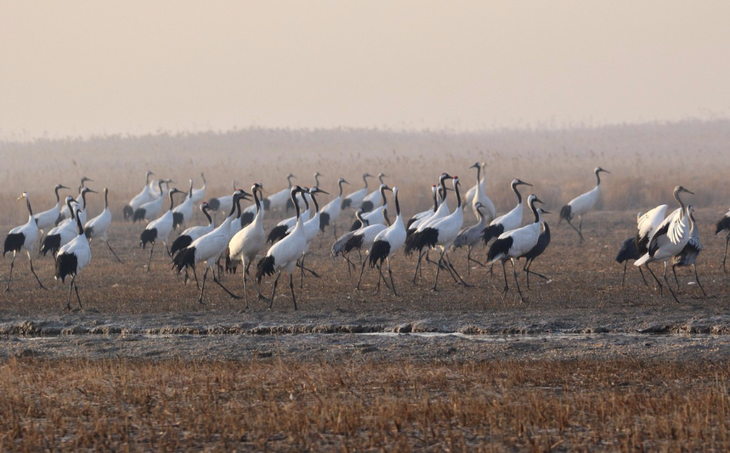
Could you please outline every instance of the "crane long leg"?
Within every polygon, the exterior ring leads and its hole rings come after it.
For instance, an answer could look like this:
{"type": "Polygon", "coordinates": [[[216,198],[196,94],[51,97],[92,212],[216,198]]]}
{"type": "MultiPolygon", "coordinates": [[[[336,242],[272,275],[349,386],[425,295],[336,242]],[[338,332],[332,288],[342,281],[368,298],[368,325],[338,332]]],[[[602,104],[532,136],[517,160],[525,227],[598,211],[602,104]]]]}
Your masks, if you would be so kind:
{"type": "Polygon", "coordinates": [[[213,281],[217,284],[230,296],[234,299],[240,300],[242,297],[237,295],[233,293],[224,286],[221,282],[218,277],[217,278],[214,272],[213,274],[213,281]]]}
{"type": "Polygon", "coordinates": [[[243,266],[244,264],[244,272],[242,272],[243,285],[244,293],[245,305],[245,309],[249,309],[249,304],[247,294],[247,287],[246,283],[248,271],[248,263],[242,263],[243,266]]]}
{"type": "Polygon", "coordinates": [[[432,289],[433,291],[437,291],[437,285],[440,271],[445,251],[443,249],[440,254],[440,256],[438,260],[437,269],[434,285],[432,289]]]}
{"type": "Polygon", "coordinates": [[[528,264],[526,262],[526,266],[523,270],[527,273],[528,288],[529,290],[529,275],[532,274],[542,278],[546,280],[547,281],[551,281],[550,277],[547,276],[543,274],[533,271],[530,269],[534,259],[530,259],[528,264]]]}
{"type": "Polygon", "coordinates": [[[467,273],[470,274],[470,262],[476,263],[478,265],[482,267],[486,267],[487,266],[483,263],[471,257],[471,253],[474,247],[470,246],[468,247],[467,262],[467,273]]]}
{"type": "Polygon", "coordinates": [[[10,265],[10,268],[8,280],[5,290],[5,292],[9,292],[10,291],[10,287],[14,265],[15,258],[16,256],[15,251],[13,254],[13,258],[10,265]]]}
{"type": "MultiPolygon", "coordinates": [[[[627,268],[628,260],[627,260],[625,261],[624,262],[623,274],[622,279],[622,287],[625,286],[625,277],[627,268]]],[[[640,268],[639,268],[640,270],[642,269],[640,268]]],[[[528,285],[529,288],[529,283],[528,285]]],[[[529,278],[528,281],[529,282],[529,278]]],[[[642,274],[643,276],[643,273],[642,274]]]]}
{"type": "Polygon", "coordinates": [[[377,265],[379,274],[379,279],[382,278],[382,280],[385,285],[388,289],[391,289],[386,279],[384,274],[382,272],[382,261],[377,265]]]}
{"type": "Polygon", "coordinates": [[[346,261],[347,262],[348,276],[351,276],[351,267],[356,270],[356,266],[352,262],[347,255],[343,254],[342,256],[346,261]]]}
{"type": "Polygon", "coordinates": [[[645,285],[645,286],[649,287],[649,285],[646,279],[642,269],[643,268],[639,267],[639,271],[643,281],[645,285]]]}
{"type": "Polygon", "coordinates": [[[665,264],[665,269],[663,277],[671,294],[677,303],[681,303],[680,302],[676,296],[676,295],[672,289],[670,284],[668,280],[667,279],[666,272],[668,264],[665,261],[664,266],[665,264]]]}
{"type": "Polygon", "coordinates": [[[70,301],[73,293],[73,289],[74,285],[75,275],[74,275],[71,280],[69,288],[69,292],[67,302],[66,310],[70,311],[71,309],[70,301]]]}
{"type": "Polygon", "coordinates": [[[397,296],[398,296],[395,288],[393,276],[389,259],[387,256],[386,261],[387,259],[388,271],[391,282],[391,287],[394,295],[397,296]]]}
{"type": "Polygon", "coordinates": [[[508,281],[506,273],[506,266],[505,264],[506,260],[502,260],[503,271],[505,283],[505,285],[503,289],[503,295],[507,293],[509,289],[508,285],[508,281]]]}
{"type": "Polygon", "coordinates": [[[700,282],[695,264],[693,262],[692,266],[695,274],[695,278],[697,283],[701,290],[704,296],[706,297],[707,295],[705,291],[700,282]]]}
{"type": "Polygon", "coordinates": [[[518,280],[516,271],[516,267],[515,258],[512,258],[511,261],[512,262],[513,274],[515,282],[520,298],[522,302],[525,302],[525,300],[521,292],[521,291],[518,280]]]}
{"type": "Polygon", "coordinates": [[[199,296],[198,302],[201,304],[204,304],[203,296],[208,272],[209,272],[210,268],[206,267],[206,269],[203,276],[201,290],[199,296]]]}
{"type": "Polygon", "coordinates": [[[449,257],[448,252],[445,252],[445,259],[447,267],[452,272],[452,276],[455,274],[458,279],[459,280],[455,283],[459,283],[466,287],[470,287],[473,286],[464,281],[460,275],[451,262],[449,257]]]}
{"type": "Polygon", "coordinates": [[[271,310],[273,305],[274,298],[279,279],[281,275],[281,271],[279,271],[275,280],[273,284],[272,295],[270,301],[269,310],[271,310]]]}
{"type": "Polygon", "coordinates": [[[651,269],[648,265],[648,263],[645,265],[647,269],[655,280],[658,285],[660,292],[660,296],[663,295],[663,286],[659,280],[651,269]]]}
{"type": "Polygon", "coordinates": [[[730,233],[729,233],[726,238],[726,243],[724,255],[723,254],[722,267],[724,272],[727,273],[726,266],[726,261],[728,250],[728,245],[730,242],[730,233]]]}
{"type": "Polygon", "coordinates": [[[678,278],[676,272],[676,265],[672,265],[672,270],[675,280],[677,287],[678,292],[680,284],[679,286],[678,278]]]}
{"type": "Polygon", "coordinates": [[[105,241],[106,244],[109,249],[113,255],[119,263],[122,263],[122,260],[119,258],[110,245],[108,241],[105,241]]]}
{"type": "Polygon", "coordinates": [[[528,258],[528,259],[525,260],[525,263],[523,267],[523,270],[526,274],[526,280],[527,288],[530,289],[529,281],[529,277],[530,273],[529,270],[529,266],[532,260],[528,258]]]}
{"type": "Polygon", "coordinates": [[[360,286],[364,271],[367,261],[367,260],[362,261],[361,270],[356,288],[358,291],[360,288],[360,286]]]}
{"type": "Polygon", "coordinates": [[[294,291],[293,276],[291,272],[290,271],[289,280],[289,284],[293,300],[293,303],[295,311],[298,310],[297,306],[295,293],[294,291]]]}
{"type": "Polygon", "coordinates": [[[148,262],[147,271],[148,272],[150,272],[151,266],[152,255],[154,250],[154,246],[155,244],[153,241],[151,248],[148,262]]]}
{"type": "Polygon", "coordinates": [[[32,273],[36,279],[40,287],[41,288],[45,290],[47,290],[47,289],[41,282],[39,278],[35,272],[32,261],[31,256],[29,251],[28,253],[30,268],[30,269],[32,273]]]}
{"type": "Polygon", "coordinates": [[[74,289],[76,294],[80,310],[81,309],[83,308],[81,302],[78,289],[78,285],[75,282],[75,277],[77,276],[74,276],[73,280],[72,278],[72,285],[74,289]]]}
{"type": "Polygon", "coordinates": [[[421,263],[423,256],[426,252],[420,252],[412,282],[415,286],[417,284],[417,280],[420,267],[421,267],[421,263]]]}
{"type": "Polygon", "coordinates": [[[579,229],[574,226],[570,220],[567,220],[567,223],[578,233],[580,237],[580,241],[578,242],[582,243],[584,239],[583,238],[582,233],[579,229]]]}

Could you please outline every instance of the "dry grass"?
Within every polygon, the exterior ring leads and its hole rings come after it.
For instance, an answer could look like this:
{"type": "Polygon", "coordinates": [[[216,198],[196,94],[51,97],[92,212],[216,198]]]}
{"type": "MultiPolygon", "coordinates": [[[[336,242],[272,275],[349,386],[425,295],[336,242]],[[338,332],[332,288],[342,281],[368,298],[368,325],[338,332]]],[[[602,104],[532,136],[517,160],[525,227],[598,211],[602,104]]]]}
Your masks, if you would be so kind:
{"type": "Polygon", "coordinates": [[[272,359],[247,363],[170,361],[154,362],[15,359],[0,365],[0,447],[4,450],[156,450],[205,449],[217,451],[235,450],[440,451],[444,450],[523,451],[632,451],[727,450],[730,446],[730,407],[726,383],[730,377],[728,364],[619,361],[447,363],[285,363],[272,359]]]}

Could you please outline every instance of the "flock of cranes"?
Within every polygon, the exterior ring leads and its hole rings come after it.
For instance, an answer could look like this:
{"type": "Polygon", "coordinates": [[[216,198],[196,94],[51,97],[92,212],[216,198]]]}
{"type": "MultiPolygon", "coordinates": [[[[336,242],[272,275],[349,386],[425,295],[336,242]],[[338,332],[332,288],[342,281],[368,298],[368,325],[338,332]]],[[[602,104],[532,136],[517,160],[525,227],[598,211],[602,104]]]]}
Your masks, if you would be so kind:
{"type": "MultiPolygon", "coordinates": [[[[448,274],[455,284],[469,286],[451,260],[450,253],[461,247],[467,247],[467,272],[471,273],[471,263],[486,267],[501,261],[504,277],[504,294],[509,291],[506,263],[511,262],[514,282],[520,299],[525,301],[517,274],[517,260],[523,259],[528,289],[530,273],[549,281],[549,277],[530,269],[532,262],[547,250],[551,240],[550,228],[542,215],[550,213],[539,206],[542,202],[534,192],[523,198],[520,187],[533,187],[516,177],[509,186],[517,199],[516,207],[499,217],[485,190],[484,164],[476,163],[470,167],[477,170],[476,184],[462,197],[460,178],[442,172],[430,189],[434,207],[405,220],[401,211],[398,187],[386,184],[384,173],[378,174],[379,186],[371,191],[368,184],[369,173],[362,173],[363,187],[345,196],[343,184],[350,185],[344,178],[338,178],[338,195],[320,209],[318,197],[329,193],[319,188],[320,172],[314,175],[315,183],[310,188],[292,184],[293,174],[287,175],[288,187],[265,197],[261,183],[253,184],[248,192],[234,186],[232,195],[205,200],[207,183],[202,172],[203,186],[196,189],[191,178],[185,191],[174,188],[172,179],[149,179],[155,174],[147,171],[143,188],[123,209],[124,219],[146,223],[140,234],[140,247],[150,247],[146,270],[150,271],[156,243],[162,244],[173,268],[178,274],[184,272],[186,284],[191,271],[200,292],[197,300],[203,304],[208,276],[231,297],[244,300],[248,309],[248,286],[253,285],[259,300],[268,301],[271,309],[282,272],[287,271],[293,306],[298,308],[293,274],[299,271],[302,288],[305,272],[320,277],[306,262],[308,249],[318,235],[323,238],[327,227],[332,226],[335,239],[330,255],[344,257],[349,273],[359,268],[358,290],[367,266],[377,271],[376,292],[384,285],[397,296],[390,260],[402,249],[405,255],[418,254],[412,282],[417,285],[427,262],[436,266],[432,290],[437,292],[440,273],[448,274]],[[222,283],[223,271],[235,273],[241,263],[243,298],[222,283]],[[263,221],[266,212],[286,213],[292,207],[295,215],[281,221],[266,234],[263,221]],[[346,234],[337,235],[336,226],[342,211],[354,210],[355,220],[346,234]],[[260,288],[263,278],[275,275],[271,297],[265,297],[260,288]],[[468,206],[473,210],[478,221],[472,225],[464,225],[464,211],[468,206]],[[487,247],[486,262],[471,256],[480,243],[487,247]],[[196,205],[208,221],[201,225],[192,225],[196,205]],[[210,211],[224,212],[225,219],[216,227],[210,211]],[[531,221],[523,225],[524,202],[531,213],[531,221]],[[206,268],[200,282],[196,270],[203,261],[206,268]],[[170,236],[176,228],[183,230],[168,247],[170,236]],[[391,193],[396,215],[394,221],[387,194],[391,193]],[[456,204],[449,207],[449,191],[455,194],[456,204]],[[242,210],[241,200],[253,200],[252,204],[242,210]],[[430,251],[437,251],[438,257],[431,260],[430,251]],[[257,265],[252,277],[251,264],[257,265]]],[[[48,210],[34,215],[28,194],[24,192],[18,200],[25,200],[29,216],[26,223],[11,230],[5,238],[3,255],[13,253],[6,289],[10,291],[15,258],[19,252],[27,252],[31,272],[41,288],[45,288],[32,265],[37,243],[41,255],[52,254],[55,258],[55,278],[64,281],[71,276],[67,305],[70,310],[73,293],[82,307],[75,277],[91,262],[90,240],[97,239],[105,243],[116,260],[122,262],[110,245],[107,232],[113,218],[108,203],[108,189],[104,188],[104,209],[98,216],[87,220],[87,196],[95,191],[85,185],[91,179],[83,177],[78,188],[78,196],[61,198],[59,190],[69,189],[59,183],[54,188],[56,204],[48,210]]],[[[678,185],[673,192],[678,208],[666,216],[668,205],[661,205],[637,216],[636,233],[622,244],[615,261],[624,264],[623,285],[628,261],[633,260],[647,286],[643,268],[649,271],[662,294],[665,285],[675,301],[680,302],[667,277],[667,270],[671,266],[678,287],[675,267],[692,266],[698,287],[705,293],[698,277],[695,262],[702,248],[692,206],[684,203],[681,195],[693,193],[678,185]],[[649,263],[664,263],[663,284],[650,267],[649,263]]],[[[582,217],[594,208],[600,197],[602,167],[594,169],[596,184],[593,189],[573,199],[560,210],[560,221],[566,220],[583,242],[582,217]],[[579,220],[578,228],[571,222],[576,216],[579,220]]],[[[716,233],[727,232],[722,268],[726,271],[726,259],[730,235],[730,214],[730,210],[717,224],[716,233]]]]}

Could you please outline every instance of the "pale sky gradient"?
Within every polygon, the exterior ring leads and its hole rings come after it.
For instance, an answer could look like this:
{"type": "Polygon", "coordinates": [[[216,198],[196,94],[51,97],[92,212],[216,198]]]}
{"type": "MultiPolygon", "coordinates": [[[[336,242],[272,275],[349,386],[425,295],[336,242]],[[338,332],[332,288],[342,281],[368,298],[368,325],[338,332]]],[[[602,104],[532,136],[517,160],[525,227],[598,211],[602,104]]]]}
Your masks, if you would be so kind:
{"type": "Polygon", "coordinates": [[[33,1],[21,0],[0,3],[0,139],[22,139],[100,134],[225,130],[252,126],[298,128],[362,127],[421,129],[487,130],[502,127],[560,127],[572,125],[730,117],[730,2],[658,0],[600,1],[353,1],[337,0],[315,1],[33,1]]]}

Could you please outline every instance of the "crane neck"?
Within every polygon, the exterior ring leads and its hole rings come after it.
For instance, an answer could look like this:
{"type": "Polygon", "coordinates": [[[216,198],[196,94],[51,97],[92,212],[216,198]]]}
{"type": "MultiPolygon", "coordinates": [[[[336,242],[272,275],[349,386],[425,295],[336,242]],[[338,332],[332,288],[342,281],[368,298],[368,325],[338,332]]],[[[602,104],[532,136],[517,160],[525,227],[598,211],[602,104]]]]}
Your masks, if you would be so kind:
{"type": "Polygon", "coordinates": [[[256,207],[257,213],[260,212],[261,208],[261,204],[258,195],[258,189],[256,188],[252,189],[252,190],[256,207]]]}
{"type": "MultiPolygon", "coordinates": [[[[30,202],[28,197],[27,196],[25,197],[26,201],[26,205],[29,213],[29,217],[32,219],[34,219],[33,213],[30,202]]],[[[36,222],[37,224],[37,219],[36,222]]]]}
{"type": "Polygon", "coordinates": [[[342,186],[343,182],[341,179],[339,182],[338,180],[339,190],[339,194],[338,198],[341,198],[343,194],[343,188],[342,186]]]}
{"type": "Polygon", "coordinates": [[[534,223],[538,223],[539,224],[541,222],[540,215],[536,207],[535,206],[535,202],[534,198],[530,200],[529,204],[535,218],[534,223]]]}
{"type": "Polygon", "coordinates": [[[67,205],[69,209],[70,215],[72,219],[75,219],[76,216],[75,215],[74,209],[72,203],[75,200],[71,199],[68,199],[67,201],[67,205]]]}
{"type": "Polygon", "coordinates": [[[207,206],[201,209],[204,215],[205,215],[208,220],[209,225],[213,226],[213,220],[208,212],[207,206]]]}
{"type": "Polygon", "coordinates": [[[600,171],[596,171],[595,173],[597,180],[597,184],[595,185],[600,186],[601,181],[600,178],[600,171]]]}
{"type": "Polygon", "coordinates": [[[387,201],[385,193],[385,186],[382,184],[381,183],[380,192],[383,206],[387,205],[387,201]]]}
{"type": "Polygon", "coordinates": [[[194,180],[190,179],[189,186],[188,197],[192,198],[193,190],[193,181],[194,180]]]}
{"type": "Polygon", "coordinates": [[[173,197],[175,192],[174,191],[170,191],[168,195],[169,197],[170,202],[170,206],[169,210],[172,211],[174,206],[174,201],[173,197]]]}
{"type": "Polygon", "coordinates": [[[292,176],[291,174],[287,176],[288,184],[290,190],[292,188],[292,184],[291,180],[293,176],[293,174],[292,176]]]}
{"type": "Polygon", "coordinates": [[[518,199],[518,205],[522,204],[522,197],[518,189],[517,188],[518,184],[514,183],[512,185],[512,189],[513,191],[516,195],[518,199]]]}
{"type": "Polygon", "coordinates": [[[460,195],[458,179],[454,184],[455,194],[456,192],[457,204],[457,209],[460,210],[462,204],[461,203],[461,199],[460,195]]]}
{"type": "Polygon", "coordinates": [[[368,187],[367,175],[364,174],[362,177],[362,178],[364,182],[364,186],[366,190],[368,187]]]}
{"type": "Polygon", "coordinates": [[[438,198],[437,194],[438,190],[434,187],[432,190],[433,204],[433,210],[435,213],[438,208],[438,198]]]}
{"type": "Polygon", "coordinates": [[[60,187],[56,187],[55,190],[55,194],[57,201],[57,205],[60,205],[60,200],[59,191],[60,187]]]}
{"type": "Polygon", "coordinates": [[[297,223],[299,222],[300,218],[300,208],[298,200],[296,196],[296,194],[299,192],[295,191],[291,191],[293,192],[290,192],[290,197],[292,201],[295,208],[297,223]]]}
{"type": "Polygon", "coordinates": [[[398,197],[398,191],[396,190],[394,194],[394,200],[396,208],[396,213],[398,218],[401,218],[401,210],[398,197]]]}
{"type": "Polygon", "coordinates": [[[76,218],[75,218],[77,226],[79,236],[84,236],[84,229],[79,215],[76,215],[76,218]]]}
{"type": "Polygon", "coordinates": [[[478,185],[481,180],[481,165],[477,165],[477,183],[478,185]]]}
{"type": "Polygon", "coordinates": [[[108,190],[106,187],[104,190],[104,195],[105,209],[108,209],[109,205],[108,204],[108,190]]]}

